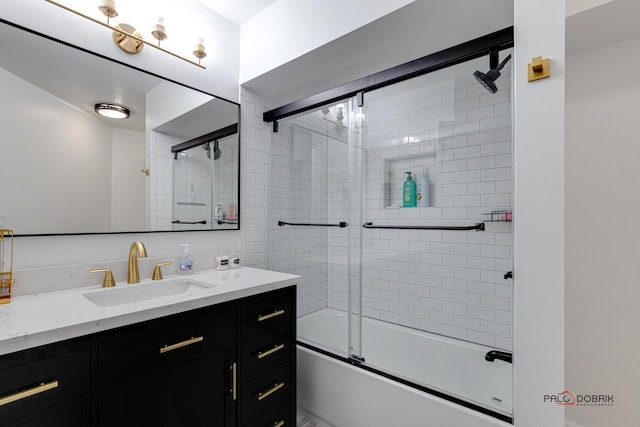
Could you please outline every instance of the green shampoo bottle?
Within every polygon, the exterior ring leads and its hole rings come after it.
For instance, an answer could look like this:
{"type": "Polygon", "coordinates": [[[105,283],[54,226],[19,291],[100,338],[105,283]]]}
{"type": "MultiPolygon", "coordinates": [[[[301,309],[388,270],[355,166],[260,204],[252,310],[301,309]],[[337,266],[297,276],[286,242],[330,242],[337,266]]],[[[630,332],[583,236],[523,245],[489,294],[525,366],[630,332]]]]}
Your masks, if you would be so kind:
{"type": "Polygon", "coordinates": [[[403,207],[416,207],[416,182],[412,179],[411,172],[404,172],[407,174],[407,178],[404,182],[403,187],[403,207]]]}

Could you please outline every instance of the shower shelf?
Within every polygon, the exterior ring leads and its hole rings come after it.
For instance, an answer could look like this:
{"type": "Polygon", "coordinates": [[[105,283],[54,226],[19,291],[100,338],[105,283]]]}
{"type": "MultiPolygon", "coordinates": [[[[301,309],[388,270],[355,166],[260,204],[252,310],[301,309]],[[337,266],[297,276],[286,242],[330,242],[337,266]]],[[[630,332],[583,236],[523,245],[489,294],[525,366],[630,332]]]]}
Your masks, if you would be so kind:
{"type": "Polygon", "coordinates": [[[363,224],[363,228],[376,229],[400,229],[423,230],[448,230],[469,231],[473,230],[480,231],[485,231],[485,226],[484,222],[478,223],[472,226],[422,226],[400,225],[375,225],[371,222],[367,222],[363,224]]]}
{"type": "Polygon", "coordinates": [[[183,221],[179,220],[175,220],[170,223],[175,224],[206,224],[207,222],[206,220],[191,222],[183,221]]]}
{"type": "Polygon", "coordinates": [[[278,221],[278,226],[282,226],[286,225],[293,226],[316,226],[333,227],[337,227],[344,228],[348,226],[347,222],[340,222],[337,224],[332,224],[310,223],[291,223],[282,221],[278,221]]]}
{"type": "Polygon", "coordinates": [[[487,213],[483,213],[483,214],[491,217],[483,222],[512,222],[512,209],[504,210],[495,210],[487,213]]]}

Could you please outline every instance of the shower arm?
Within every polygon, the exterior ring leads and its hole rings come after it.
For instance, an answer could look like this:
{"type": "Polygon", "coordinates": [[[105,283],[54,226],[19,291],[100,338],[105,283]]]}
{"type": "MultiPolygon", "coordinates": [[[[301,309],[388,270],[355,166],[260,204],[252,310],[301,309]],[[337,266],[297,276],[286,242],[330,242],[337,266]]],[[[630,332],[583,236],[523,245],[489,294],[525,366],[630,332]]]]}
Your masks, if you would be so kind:
{"type": "Polygon", "coordinates": [[[506,64],[511,58],[511,54],[509,54],[499,65],[497,69],[500,70],[502,70],[506,64]]]}

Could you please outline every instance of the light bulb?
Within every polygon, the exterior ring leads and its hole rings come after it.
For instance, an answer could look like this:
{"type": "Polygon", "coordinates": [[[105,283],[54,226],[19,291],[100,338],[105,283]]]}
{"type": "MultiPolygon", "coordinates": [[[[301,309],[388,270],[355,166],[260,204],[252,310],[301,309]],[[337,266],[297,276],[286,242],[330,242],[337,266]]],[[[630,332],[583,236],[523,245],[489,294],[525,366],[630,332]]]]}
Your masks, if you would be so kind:
{"type": "Polygon", "coordinates": [[[201,37],[198,41],[198,43],[194,46],[193,55],[200,60],[201,59],[205,57],[206,57],[206,52],[204,44],[203,43],[204,41],[201,37]]]}
{"type": "Polygon", "coordinates": [[[157,22],[153,27],[151,32],[152,34],[158,41],[159,42],[166,39],[167,37],[166,31],[164,25],[164,17],[160,16],[157,22]]]}

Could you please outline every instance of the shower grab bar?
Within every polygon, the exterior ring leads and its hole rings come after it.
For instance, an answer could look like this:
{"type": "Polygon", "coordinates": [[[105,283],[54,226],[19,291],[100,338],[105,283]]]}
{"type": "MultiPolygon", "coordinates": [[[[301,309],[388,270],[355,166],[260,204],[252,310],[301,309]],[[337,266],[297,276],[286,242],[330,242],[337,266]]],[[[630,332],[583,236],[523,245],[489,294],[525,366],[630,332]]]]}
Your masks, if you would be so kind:
{"type": "Polygon", "coordinates": [[[493,350],[486,353],[485,358],[486,361],[492,362],[497,359],[502,360],[509,363],[512,363],[513,357],[512,353],[501,351],[493,350]]]}
{"type": "Polygon", "coordinates": [[[473,226],[423,226],[401,225],[375,225],[371,222],[367,222],[363,224],[363,228],[376,229],[400,229],[423,230],[451,230],[470,231],[468,230],[485,231],[485,225],[483,222],[474,224],[473,226]]]}
{"type": "Polygon", "coordinates": [[[347,222],[342,221],[337,224],[331,224],[309,223],[291,223],[282,221],[278,221],[278,226],[282,226],[286,225],[293,226],[316,226],[333,227],[337,227],[344,228],[348,226],[347,222]]]}
{"type": "Polygon", "coordinates": [[[192,222],[188,222],[179,220],[175,220],[170,223],[175,224],[205,224],[208,222],[205,220],[192,222]]]}

